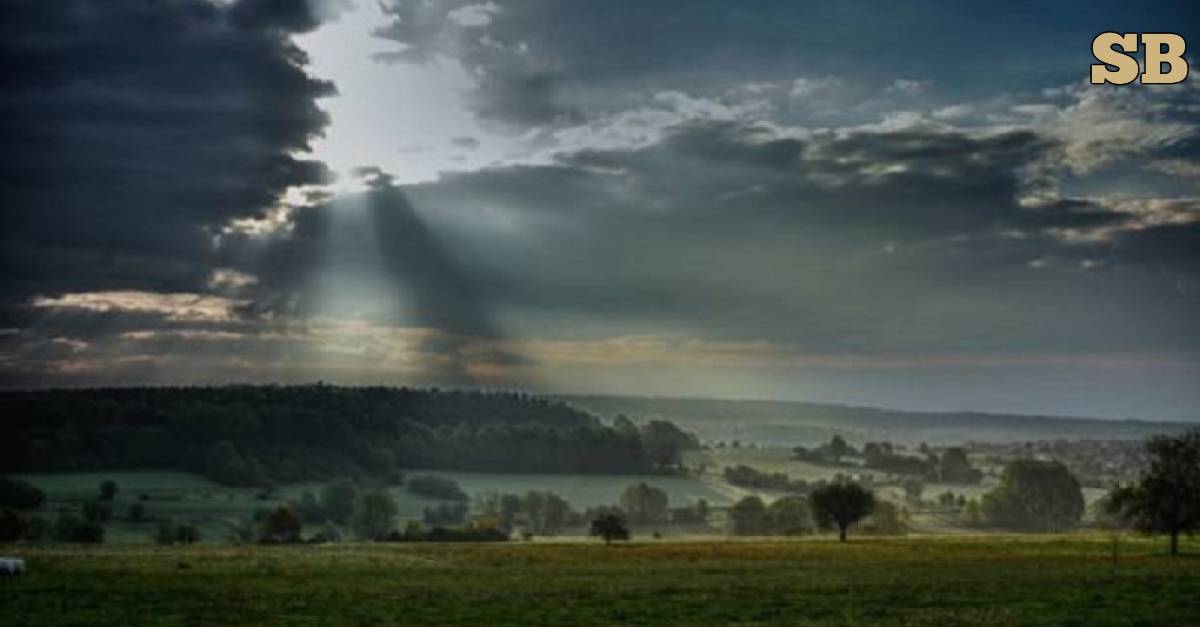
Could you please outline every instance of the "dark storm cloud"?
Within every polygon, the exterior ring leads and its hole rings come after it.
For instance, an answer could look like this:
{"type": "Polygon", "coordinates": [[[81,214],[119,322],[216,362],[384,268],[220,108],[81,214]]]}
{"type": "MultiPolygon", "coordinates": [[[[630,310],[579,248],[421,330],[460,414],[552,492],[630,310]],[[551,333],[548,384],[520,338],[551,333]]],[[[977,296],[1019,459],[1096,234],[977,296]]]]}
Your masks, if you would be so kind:
{"type": "MultiPolygon", "coordinates": [[[[616,328],[653,332],[665,330],[722,340],[766,340],[813,350],[1104,350],[1182,347],[1195,338],[1185,331],[1200,302],[1180,297],[1174,272],[1186,269],[1187,252],[1173,260],[1160,257],[1153,268],[1128,251],[1127,239],[1150,236],[1155,230],[1123,231],[1133,216],[1096,201],[1072,198],[1023,203],[1021,173],[1062,148],[1055,140],[1030,131],[983,132],[939,129],[816,133],[803,138],[778,137],[759,127],[715,122],[682,125],[658,143],[641,148],[567,153],[548,165],[503,167],[443,176],[440,181],[401,188],[451,250],[470,250],[463,269],[482,285],[481,298],[498,310],[522,312],[544,336],[601,338],[616,328]],[[1115,229],[1119,236],[1074,242],[1062,239],[1062,231],[1115,229]]],[[[1198,227],[1179,224],[1181,243],[1198,227]]]]}
{"type": "Polygon", "coordinates": [[[1170,1],[1131,3],[1114,0],[1090,3],[1085,12],[1069,4],[1028,1],[950,3],[933,0],[914,2],[768,2],[742,3],[702,0],[685,4],[653,0],[559,2],[555,0],[520,0],[425,2],[421,0],[387,0],[383,5],[393,21],[376,34],[400,45],[400,50],[380,55],[385,61],[431,63],[442,57],[460,61],[477,79],[470,103],[481,118],[517,127],[573,124],[641,102],[663,89],[709,96],[748,82],[834,75],[851,82],[892,83],[897,97],[914,96],[933,80],[950,99],[1080,79],[1091,61],[1090,42],[1096,33],[1119,28],[1124,32],[1171,30],[1189,36],[1200,18],[1196,3],[1170,1]]]}
{"type": "Polygon", "coordinates": [[[291,155],[306,148],[328,121],[314,101],[333,92],[333,86],[305,74],[305,55],[288,37],[315,28],[318,18],[307,0],[246,0],[222,5],[199,0],[54,1],[18,0],[0,5],[0,91],[0,185],[4,190],[1,242],[4,299],[19,300],[38,294],[105,289],[150,289],[184,291],[201,289],[214,261],[210,236],[232,219],[260,216],[288,186],[320,182],[328,176],[323,164],[291,155]]]}

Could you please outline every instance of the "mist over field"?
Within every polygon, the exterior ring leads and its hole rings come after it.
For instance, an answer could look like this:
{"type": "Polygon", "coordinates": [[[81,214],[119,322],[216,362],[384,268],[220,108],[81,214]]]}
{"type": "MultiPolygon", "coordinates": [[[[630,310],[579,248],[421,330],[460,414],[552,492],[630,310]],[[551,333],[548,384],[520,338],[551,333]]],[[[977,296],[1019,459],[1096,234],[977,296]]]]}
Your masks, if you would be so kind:
{"type": "Polygon", "coordinates": [[[1199,623],[1200,435],[1200,88],[1195,69],[1200,5],[1182,0],[1068,2],[524,0],[9,0],[0,4],[0,599],[0,623],[19,625],[261,624],[446,625],[1178,625],[1199,623]]]}

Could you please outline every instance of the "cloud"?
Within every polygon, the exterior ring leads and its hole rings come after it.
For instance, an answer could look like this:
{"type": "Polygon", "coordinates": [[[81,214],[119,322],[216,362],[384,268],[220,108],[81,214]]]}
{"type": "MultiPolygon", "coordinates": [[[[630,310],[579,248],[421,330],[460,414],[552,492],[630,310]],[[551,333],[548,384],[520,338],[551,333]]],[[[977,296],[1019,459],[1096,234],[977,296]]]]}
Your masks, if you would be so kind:
{"type": "Polygon", "coordinates": [[[751,5],[704,1],[689,3],[686,10],[660,1],[584,0],[566,4],[552,0],[498,0],[484,4],[469,0],[432,3],[421,0],[386,0],[383,6],[391,21],[376,33],[400,48],[379,57],[389,62],[461,64],[476,81],[467,102],[483,122],[514,130],[577,125],[646,103],[659,91],[677,91],[710,98],[743,84],[795,83],[795,99],[805,99],[815,77],[833,77],[844,84],[886,85],[892,98],[914,102],[946,97],[943,107],[1037,79],[1062,83],[1087,74],[1087,45],[1096,34],[1119,24],[1129,32],[1198,23],[1195,7],[1167,0],[1132,5],[1107,0],[1083,15],[1069,7],[1029,2],[989,2],[955,5],[931,1],[909,3],[902,13],[883,0],[844,5],[832,3],[759,3],[751,5]],[[1064,46],[1063,42],[1082,42],[1080,47],[1064,46]]]}
{"type": "Polygon", "coordinates": [[[315,101],[333,93],[333,86],[305,73],[305,54],[289,38],[318,26],[316,6],[304,0],[245,0],[216,4],[200,0],[43,2],[18,0],[0,7],[0,64],[6,68],[0,91],[0,181],[5,193],[0,239],[5,298],[18,301],[31,295],[98,290],[142,290],[191,291],[204,288],[216,260],[211,237],[231,221],[262,219],[287,189],[327,180],[323,164],[299,156],[328,121],[315,101]]]}

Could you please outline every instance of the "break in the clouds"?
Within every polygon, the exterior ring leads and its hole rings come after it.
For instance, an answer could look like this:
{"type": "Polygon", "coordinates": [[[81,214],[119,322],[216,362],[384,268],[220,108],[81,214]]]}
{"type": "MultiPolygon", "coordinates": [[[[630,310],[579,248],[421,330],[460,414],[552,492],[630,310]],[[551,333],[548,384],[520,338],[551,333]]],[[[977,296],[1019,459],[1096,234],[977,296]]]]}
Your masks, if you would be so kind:
{"type": "Polygon", "coordinates": [[[823,3],[403,2],[181,1],[10,3],[3,10],[4,93],[0,94],[5,192],[0,376],[6,385],[320,379],[350,382],[526,386],[540,390],[800,398],[880,405],[1195,419],[1200,349],[1200,85],[1103,87],[1084,85],[1093,34],[1105,30],[1173,30],[1197,22],[1193,3],[1094,3],[1084,13],[1066,3],[823,3]]]}

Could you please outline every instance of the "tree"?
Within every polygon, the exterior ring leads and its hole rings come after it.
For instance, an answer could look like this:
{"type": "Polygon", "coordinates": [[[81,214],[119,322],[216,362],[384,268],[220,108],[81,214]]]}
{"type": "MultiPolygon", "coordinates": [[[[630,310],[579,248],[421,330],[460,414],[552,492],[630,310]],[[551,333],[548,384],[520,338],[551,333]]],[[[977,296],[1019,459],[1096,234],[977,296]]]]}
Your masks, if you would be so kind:
{"type": "Polygon", "coordinates": [[[528,531],[541,535],[552,535],[558,532],[567,522],[573,514],[569,504],[564,498],[552,492],[529,491],[522,501],[522,509],[528,516],[531,526],[528,531]]]}
{"type": "Polygon", "coordinates": [[[359,538],[367,540],[381,540],[394,529],[397,512],[397,507],[388,493],[383,490],[372,490],[361,495],[356,512],[353,519],[353,526],[356,534],[359,538]]]}
{"type": "Polygon", "coordinates": [[[786,496],[773,501],[767,509],[767,513],[771,530],[776,533],[793,534],[811,532],[812,520],[809,505],[806,498],[799,496],[786,496]]]}
{"type": "Polygon", "coordinates": [[[269,512],[264,522],[265,539],[269,541],[292,543],[300,540],[303,523],[299,515],[289,506],[281,503],[275,510],[269,512]]]}
{"type": "Polygon", "coordinates": [[[761,498],[756,495],[751,495],[741,499],[732,506],[729,513],[732,528],[732,532],[736,535],[762,535],[769,532],[769,521],[767,517],[767,509],[761,498]]]}
{"type": "Polygon", "coordinates": [[[320,500],[326,517],[338,524],[346,524],[353,515],[357,491],[353,482],[347,479],[341,479],[328,483],[323,487],[320,500]]]}
{"type": "Polygon", "coordinates": [[[1116,487],[1110,496],[1110,511],[1116,513],[1139,530],[1148,533],[1166,533],[1169,537],[1170,555],[1178,555],[1178,538],[1181,533],[1190,533],[1200,529],[1200,429],[1193,429],[1180,436],[1158,436],[1147,441],[1146,449],[1150,456],[1150,464],[1134,485],[1116,487]]]}
{"type": "Polygon", "coordinates": [[[0,477],[0,507],[21,510],[30,510],[39,508],[45,499],[45,495],[42,491],[26,481],[7,477],[0,477]]]}
{"type": "Polygon", "coordinates": [[[666,492],[642,482],[638,484],[629,486],[624,491],[620,500],[622,509],[626,511],[631,522],[642,524],[652,524],[665,522],[668,514],[668,496],[666,492]]]}
{"type": "Polygon", "coordinates": [[[982,478],[982,472],[972,467],[965,450],[959,447],[951,447],[944,451],[938,463],[937,471],[942,481],[954,483],[966,483],[973,484],[978,483],[982,478]]]}
{"type": "Polygon", "coordinates": [[[105,480],[101,482],[99,489],[99,500],[104,501],[113,501],[118,491],[118,487],[115,481],[111,480],[105,480]]]}
{"type": "Polygon", "coordinates": [[[836,464],[842,457],[852,452],[853,450],[840,434],[835,434],[831,439],[828,446],[828,454],[836,464]]]}
{"type": "Polygon", "coordinates": [[[845,542],[848,527],[870,514],[874,507],[875,501],[873,493],[854,483],[838,482],[824,486],[813,491],[809,499],[814,517],[822,527],[836,526],[839,533],[839,540],[845,542]]]}
{"type": "Polygon", "coordinates": [[[1055,531],[1068,529],[1076,525],[1084,512],[1085,505],[1080,484],[1067,468],[1058,462],[1029,459],[1012,461],[1005,469],[998,486],[983,496],[981,506],[984,517],[992,525],[1005,528],[1035,531],[1055,531]]]}
{"type": "Polygon", "coordinates": [[[592,521],[589,530],[589,536],[603,538],[606,544],[611,544],[611,542],[618,540],[628,540],[630,537],[630,533],[623,520],[619,515],[609,513],[601,515],[592,521]]]}

